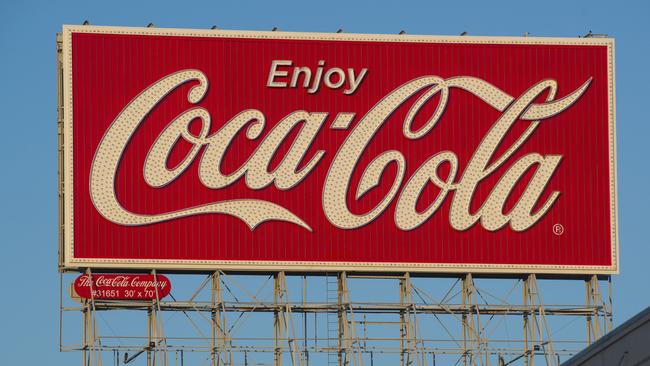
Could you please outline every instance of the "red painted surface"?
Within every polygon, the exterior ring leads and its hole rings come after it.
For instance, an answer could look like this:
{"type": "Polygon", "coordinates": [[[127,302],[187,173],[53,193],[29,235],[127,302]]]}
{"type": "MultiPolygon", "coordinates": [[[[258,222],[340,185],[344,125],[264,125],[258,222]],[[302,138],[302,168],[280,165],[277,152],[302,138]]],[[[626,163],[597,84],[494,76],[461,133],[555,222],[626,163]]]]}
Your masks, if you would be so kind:
{"type": "Polygon", "coordinates": [[[85,299],[106,300],[146,300],[161,299],[169,295],[171,288],[171,283],[168,278],[162,275],[122,274],[92,274],[92,276],[85,274],[76,278],[73,284],[76,294],[85,299]]]}
{"type": "MultiPolygon", "coordinates": [[[[612,242],[611,237],[608,114],[608,73],[607,46],[469,44],[207,38],[73,33],[72,38],[72,79],[74,114],[74,258],[146,260],[248,261],[319,262],[364,262],[425,263],[487,265],[601,266],[612,266],[612,242]],[[507,226],[491,233],[478,224],[465,231],[454,230],[449,223],[450,194],[440,209],[425,224],[412,231],[400,231],[394,222],[395,199],[379,218],[359,229],[343,230],[332,225],[324,215],[321,199],[323,183],[334,155],[354,125],[375,103],[403,83],[423,75],[478,77],[517,97],[538,81],[549,78],[558,81],[558,99],[578,89],[589,77],[594,79],[584,95],[571,108],[545,121],[515,154],[513,160],[531,152],[564,156],[540,201],[544,201],[552,191],[561,191],[559,199],[541,220],[524,232],[516,232],[507,226]],[[287,222],[265,222],[252,231],[239,219],[224,215],[200,215],[144,226],[120,226],[106,220],[96,211],[89,196],[89,171],[97,146],[110,124],[133,97],[162,77],[183,69],[200,69],[209,78],[209,91],[198,105],[207,109],[212,117],[211,134],[240,111],[255,107],[267,116],[263,136],[283,117],[296,110],[330,113],[328,118],[306,156],[311,157],[317,149],[327,152],[312,173],[292,190],[282,191],[272,185],[260,190],[250,190],[242,179],[224,189],[212,190],[203,186],[198,177],[198,159],[176,180],[163,188],[151,188],[143,179],[143,162],[154,140],[171,120],[192,106],[187,100],[187,92],[194,83],[185,83],[167,96],[146,118],[127,147],[116,175],[116,196],[126,209],[148,215],[228,199],[257,198],[274,202],[290,210],[313,228],[313,233],[287,222]],[[316,67],[318,60],[326,60],[327,66],[368,70],[368,75],[353,96],[325,88],[312,95],[302,88],[266,88],[271,61],[279,59],[292,60],[294,65],[316,67]],[[335,130],[328,128],[338,112],[357,112],[349,130],[335,130]]],[[[363,171],[376,155],[391,148],[403,152],[407,165],[404,183],[429,156],[446,149],[458,155],[460,173],[500,113],[469,92],[453,89],[444,115],[431,132],[419,140],[409,140],[402,136],[402,122],[414,97],[392,115],[368,146],[353,176],[347,202],[352,212],[363,213],[375,206],[388,191],[396,171],[392,165],[376,188],[357,201],[353,196],[363,171]]],[[[236,171],[262,140],[250,141],[240,135],[228,152],[221,168],[226,173],[236,171]]],[[[510,163],[479,184],[472,206],[476,211],[510,163]]],[[[168,165],[173,168],[185,155],[190,145],[181,141],[168,165]]],[[[431,186],[424,190],[418,208],[425,209],[439,192],[431,186]]],[[[516,123],[502,146],[509,146],[528,124],[516,123]]],[[[525,187],[522,183],[513,190],[514,203],[525,187]]],[[[435,97],[420,114],[430,114],[435,106],[435,97]]],[[[279,153],[286,151],[292,142],[286,141],[279,153]]]]}

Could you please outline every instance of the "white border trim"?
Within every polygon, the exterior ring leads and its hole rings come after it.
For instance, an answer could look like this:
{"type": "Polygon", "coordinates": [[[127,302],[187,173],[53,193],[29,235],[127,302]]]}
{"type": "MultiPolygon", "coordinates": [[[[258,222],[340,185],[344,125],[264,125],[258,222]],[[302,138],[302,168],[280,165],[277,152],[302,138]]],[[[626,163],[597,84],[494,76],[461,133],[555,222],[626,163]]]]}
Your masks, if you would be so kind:
{"type": "Polygon", "coordinates": [[[64,107],[63,140],[63,178],[64,192],[62,200],[64,205],[63,270],[75,270],[87,267],[95,268],[132,269],[162,269],[188,271],[204,271],[217,269],[260,272],[265,271],[312,271],[316,272],[337,271],[398,272],[453,273],[468,272],[478,273],[509,274],[537,273],[574,275],[581,274],[619,274],[619,256],[617,198],[615,109],[614,38],[561,38],[539,37],[500,37],[393,35],[329,33],[268,32],[229,30],[213,30],[95,26],[81,26],[63,25],[63,103],[64,107]],[[86,33],[234,38],[345,41],[426,43],[503,44],[602,46],[608,46],[608,88],[610,177],[611,247],[611,266],[581,266],[502,264],[396,263],[374,262],[314,262],[292,261],[170,260],[143,260],[100,258],[74,258],[73,245],[73,164],[72,145],[73,107],[72,100],[71,37],[72,33],[86,33]]]}

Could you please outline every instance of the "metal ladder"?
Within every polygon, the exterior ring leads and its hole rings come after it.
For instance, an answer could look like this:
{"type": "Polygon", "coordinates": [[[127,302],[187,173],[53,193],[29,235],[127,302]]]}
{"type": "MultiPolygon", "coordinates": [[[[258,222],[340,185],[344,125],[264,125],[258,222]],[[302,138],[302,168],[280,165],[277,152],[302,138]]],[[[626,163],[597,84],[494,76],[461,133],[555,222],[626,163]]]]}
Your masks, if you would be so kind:
{"type": "MultiPolygon", "coordinates": [[[[339,345],[338,341],[339,339],[339,325],[338,312],[327,312],[327,346],[330,350],[328,353],[328,366],[338,366],[339,362],[339,357],[338,353],[339,345]]],[[[333,276],[329,274],[326,274],[326,300],[328,304],[338,304],[338,278],[336,274],[333,276]]]]}

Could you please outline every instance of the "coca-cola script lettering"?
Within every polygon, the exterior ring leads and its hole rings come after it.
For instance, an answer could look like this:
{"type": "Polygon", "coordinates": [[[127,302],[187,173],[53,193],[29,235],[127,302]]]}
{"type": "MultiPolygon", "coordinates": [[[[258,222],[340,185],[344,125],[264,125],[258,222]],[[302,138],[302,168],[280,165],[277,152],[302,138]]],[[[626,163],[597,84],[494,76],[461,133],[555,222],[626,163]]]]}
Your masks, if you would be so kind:
{"type": "MultiPolygon", "coordinates": [[[[221,189],[242,178],[250,189],[261,189],[273,183],[279,190],[289,190],[304,179],[326,153],[336,154],[323,184],[323,209],[331,223],[340,228],[354,229],[372,222],[398,196],[394,222],[401,230],[411,230],[421,225],[432,216],[448,194],[454,190],[449,221],[454,230],[465,230],[479,222],[487,230],[498,230],[508,223],[516,231],[526,230],[548,211],[561,193],[556,191],[536,212],[533,208],[561,160],[561,155],[528,154],[510,163],[510,157],[539,126],[542,121],[563,111],[576,102],[589,86],[590,79],[572,93],[556,100],[557,84],[552,80],[541,80],[516,99],[481,79],[470,77],[456,77],[445,79],[435,76],[423,76],[403,84],[375,104],[357,123],[337,152],[318,151],[312,156],[305,156],[308,148],[329,117],[327,112],[296,111],[289,114],[268,131],[251,157],[234,174],[226,175],[220,171],[220,164],[229,145],[239,132],[244,130],[248,139],[257,140],[263,135],[266,122],[263,112],[253,109],[244,110],[225,123],[216,133],[209,135],[211,115],[205,108],[197,107],[187,110],[168,124],[151,147],[144,165],[144,178],[151,187],[162,187],[172,183],[195,159],[199,159],[199,178],[206,188],[221,189]],[[364,171],[356,194],[357,198],[377,184],[388,164],[397,164],[398,172],[391,189],[381,202],[364,214],[353,214],[348,210],[346,200],[351,176],[365,147],[390,114],[420,90],[427,90],[412,105],[403,124],[404,138],[417,139],[431,132],[444,113],[450,88],[462,88],[472,93],[502,113],[476,150],[464,172],[459,172],[457,158],[453,151],[444,151],[433,155],[410,177],[404,177],[405,161],[402,152],[391,150],[378,155],[364,171]],[[476,185],[500,166],[509,162],[510,166],[477,212],[470,212],[470,205],[476,185]],[[505,202],[520,178],[528,169],[536,169],[534,176],[512,211],[502,212],[505,202]],[[440,94],[440,100],[435,112],[424,126],[417,130],[412,129],[411,122],[422,106],[435,94],[440,94]],[[511,127],[519,118],[530,125],[500,157],[493,157],[495,151],[511,127]],[[437,198],[424,212],[417,212],[415,206],[420,192],[429,181],[442,189],[437,198]],[[170,152],[181,138],[194,145],[181,164],[170,170],[166,165],[170,152]],[[269,172],[269,164],[280,145],[293,129],[299,129],[298,135],[276,169],[269,172]],[[436,168],[443,163],[451,164],[451,173],[446,177],[438,177],[436,168]],[[189,123],[196,119],[202,122],[201,134],[194,136],[189,130],[189,123]],[[532,102],[544,92],[548,92],[547,101],[541,105],[532,102]],[[403,179],[406,183],[400,194],[403,179]]],[[[114,185],[117,168],[126,146],[152,108],[163,102],[166,95],[185,82],[197,82],[188,95],[188,102],[198,104],[208,90],[208,80],[203,72],[196,70],[183,70],[165,77],[144,90],[126,106],[110,126],[97,150],[90,174],[91,194],[96,208],[108,220],[123,225],[144,225],[200,214],[226,214],[238,217],[252,229],[263,222],[273,220],[290,222],[310,230],[310,225],[284,207],[267,201],[243,198],[236,200],[213,202],[172,212],[164,212],[154,215],[143,215],[124,209],[116,197],[114,185]]],[[[355,113],[340,113],[331,121],[330,128],[346,128],[355,117],[355,113]]]]}

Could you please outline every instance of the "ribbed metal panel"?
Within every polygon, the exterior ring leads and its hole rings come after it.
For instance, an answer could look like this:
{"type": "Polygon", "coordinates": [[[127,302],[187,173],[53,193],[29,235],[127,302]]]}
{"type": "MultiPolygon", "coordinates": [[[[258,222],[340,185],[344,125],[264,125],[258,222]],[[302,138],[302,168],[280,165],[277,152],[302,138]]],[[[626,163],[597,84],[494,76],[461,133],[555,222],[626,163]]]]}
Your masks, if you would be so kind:
{"type": "MultiPolygon", "coordinates": [[[[65,150],[73,172],[66,178],[72,195],[65,198],[73,217],[66,217],[66,266],[169,268],[196,270],[210,268],[324,270],[335,268],[375,270],[601,273],[617,272],[613,140],[613,76],[612,41],[571,40],[407,37],[400,39],[349,35],[325,36],[304,34],[204,32],[80,27],[64,31],[64,77],[69,77],[66,126],[72,146],[65,150]],[[557,99],[563,98],[591,79],[589,87],[576,103],[558,115],[545,120],[507,162],[477,185],[470,212],[476,212],[509,167],[526,154],[561,155],[563,159],[548,183],[536,208],[556,190],[561,194],[548,213],[527,230],[518,232],[507,226],[495,231],[486,230],[479,222],[463,232],[450,227],[450,205],[456,192],[450,192],[437,212],[418,228],[408,231],[397,228],[394,218],[397,196],[377,219],[357,229],[337,229],[323,212],[323,185],[336,153],[362,117],[385,96],[408,81],[431,74],[445,78],[469,76],[486,81],[515,98],[545,78],[557,81],[557,99]],[[294,188],[282,191],[273,185],[252,191],[243,178],[223,189],[208,189],[200,182],[198,168],[203,150],[180,177],[162,188],[151,187],[143,178],[144,161],[152,145],[167,124],[184,111],[199,105],[211,114],[210,135],[216,132],[229,120],[246,109],[257,109],[267,118],[261,137],[250,141],[241,132],[230,146],[220,168],[224,174],[234,172],[246,161],[277,122],[293,111],[324,112],[330,114],[305,156],[304,163],[321,150],[326,152],[314,170],[294,188]],[[210,85],[206,95],[196,106],[187,101],[187,93],[196,82],[185,83],[166,96],[146,117],[125,148],[115,179],[115,193],[124,208],[135,213],[152,215],[225,200],[258,199],[276,203],[302,219],[313,231],[286,222],[268,221],[251,230],[235,216],[209,214],[197,215],[146,225],[126,226],[113,223],[99,213],[91,200],[89,189],[90,170],[96,151],[110,124],[133,98],[161,78],[187,68],[204,72],[210,85]],[[266,88],[272,60],[291,60],[294,66],[308,66],[315,72],[320,59],[325,61],[325,68],[368,69],[366,77],[352,96],[324,86],[312,95],[303,88],[266,88]],[[356,113],[348,129],[330,128],[338,112],[356,113]]],[[[430,132],[420,139],[407,139],[402,132],[403,119],[419,94],[408,100],[391,115],[365,150],[352,176],[348,199],[349,210],[359,215],[372,209],[387,193],[397,172],[395,164],[388,166],[378,186],[356,201],[355,194],[364,169],[382,152],[395,149],[405,155],[406,173],[400,188],[428,158],[441,151],[452,151],[458,158],[458,182],[474,151],[502,113],[469,91],[451,89],[444,115],[430,132]]],[[[516,121],[494,155],[499,157],[532,122],[516,121]]],[[[503,212],[508,212],[523,193],[535,169],[530,170],[513,190],[503,212]]],[[[416,208],[422,211],[434,201],[440,190],[430,183],[423,191],[416,208]]],[[[170,168],[182,162],[192,144],[180,140],[168,162],[170,168]]],[[[413,129],[425,124],[440,100],[436,95],[420,111],[413,129]]],[[[271,167],[278,165],[297,134],[295,130],[277,151],[271,167]]],[[[450,167],[442,165],[439,176],[446,177],[450,167]]],[[[190,127],[198,135],[200,120],[190,127]]]]}

